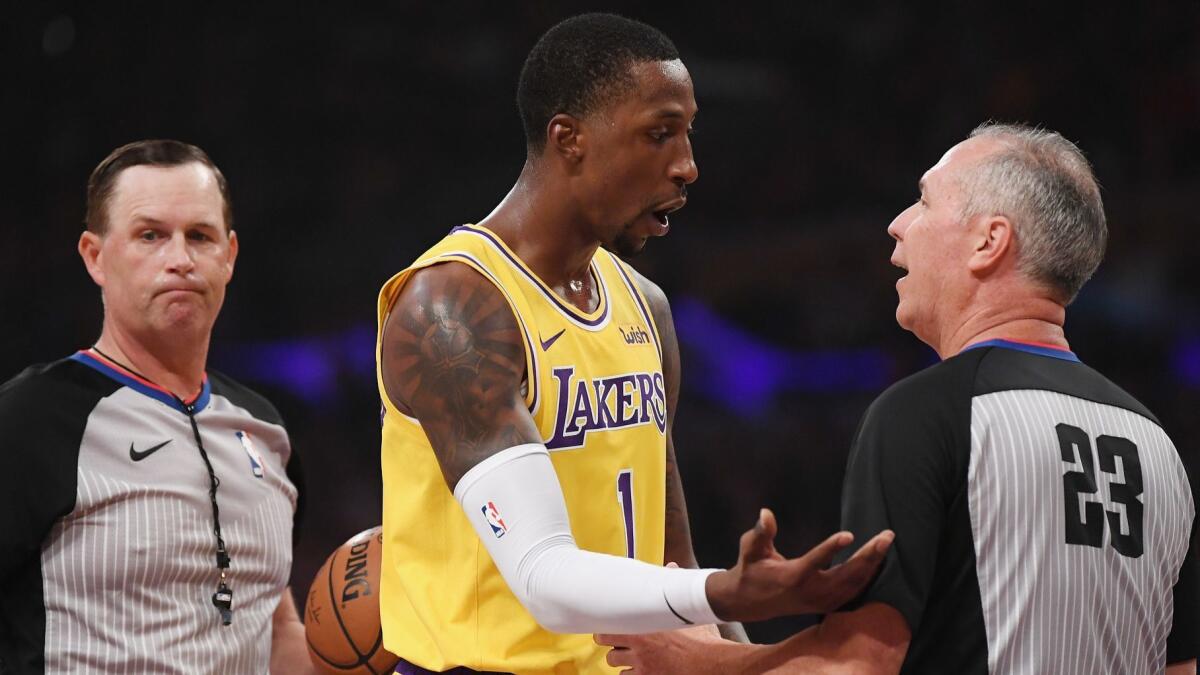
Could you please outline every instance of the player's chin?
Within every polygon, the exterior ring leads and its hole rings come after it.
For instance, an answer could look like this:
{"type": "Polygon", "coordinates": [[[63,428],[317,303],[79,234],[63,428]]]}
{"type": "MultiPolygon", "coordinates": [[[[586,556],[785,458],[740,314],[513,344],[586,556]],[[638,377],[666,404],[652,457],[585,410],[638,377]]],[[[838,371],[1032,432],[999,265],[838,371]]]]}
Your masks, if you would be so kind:
{"type": "Polygon", "coordinates": [[[648,236],[634,234],[633,232],[627,230],[616,237],[608,247],[611,251],[624,258],[636,257],[644,251],[648,240],[648,236]]]}

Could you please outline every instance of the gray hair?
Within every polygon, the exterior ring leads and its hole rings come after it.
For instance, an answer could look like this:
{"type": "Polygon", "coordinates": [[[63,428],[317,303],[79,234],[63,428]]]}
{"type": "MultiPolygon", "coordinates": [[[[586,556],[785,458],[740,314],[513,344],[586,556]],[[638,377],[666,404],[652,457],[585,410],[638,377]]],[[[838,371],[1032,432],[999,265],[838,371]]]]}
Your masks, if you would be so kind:
{"type": "Polygon", "coordinates": [[[1101,262],[1107,242],[1107,226],[1100,191],[1090,164],[1076,145],[1055,132],[1023,125],[998,124],[989,122],[974,129],[969,138],[983,137],[999,140],[1004,147],[982,160],[965,174],[963,181],[965,200],[962,215],[964,221],[982,214],[1004,215],[1014,223],[1016,235],[1018,269],[1034,281],[1044,285],[1064,304],[1070,303],[1101,262]]]}

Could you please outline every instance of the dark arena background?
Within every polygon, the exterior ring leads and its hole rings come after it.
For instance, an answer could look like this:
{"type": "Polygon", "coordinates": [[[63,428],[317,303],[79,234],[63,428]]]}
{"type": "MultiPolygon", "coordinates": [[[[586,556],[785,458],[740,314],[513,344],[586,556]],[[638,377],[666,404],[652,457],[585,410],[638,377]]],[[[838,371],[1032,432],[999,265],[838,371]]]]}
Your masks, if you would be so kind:
{"type": "MultiPolygon", "coordinates": [[[[889,221],[916,196],[916,180],[948,148],[984,120],[1025,121],[1060,131],[1086,151],[1102,183],[1111,232],[1107,260],[1068,312],[1067,335],[1081,359],[1113,378],[1154,410],[1191,464],[1200,443],[1200,210],[1200,3],[950,4],[940,8],[897,3],[698,4],[537,2],[245,3],[13,3],[4,11],[2,207],[0,380],[92,344],[100,330],[100,298],[76,253],[88,173],[112,148],[135,139],[171,136],[205,148],[230,180],[241,252],[209,363],[265,393],[282,411],[306,469],[308,509],[292,577],[299,596],[326,555],[347,537],[380,521],[379,404],[373,367],[374,303],[378,286],[456,224],[478,220],[505,194],[523,164],[524,144],[513,98],[521,60],[541,32],[570,13],[603,8],[647,21],[673,37],[693,75],[700,110],[693,141],[701,175],[666,239],[653,241],[635,264],[665,288],[673,304],[683,355],[683,392],[674,432],[701,564],[729,566],[760,504],[777,510],[782,552],[796,555],[837,528],[842,467],[858,419],[869,401],[892,382],[936,361],[933,352],[897,326],[889,221]]],[[[774,642],[811,619],[800,617],[748,626],[752,639],[774,642]]]]}

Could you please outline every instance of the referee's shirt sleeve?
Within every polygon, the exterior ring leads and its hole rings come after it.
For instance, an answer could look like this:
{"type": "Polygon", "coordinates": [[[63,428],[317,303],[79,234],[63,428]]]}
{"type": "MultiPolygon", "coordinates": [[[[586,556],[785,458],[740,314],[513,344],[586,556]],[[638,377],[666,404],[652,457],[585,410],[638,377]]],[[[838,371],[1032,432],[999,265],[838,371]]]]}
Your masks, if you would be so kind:
{"type": "Polygon", "coordinates": [[[1191,660],[1200,656],[1200,599],[1200,551],[1197,547],[1197,536],[1200,531],[1200,518],[1193,522],[1189,549],[1181,568],[1179,577],[1173,589],[1173,604],[1174,608],[1172,628],[1167,641],[1167,664],[1191,660]]]}
{"type": "Polygon", "coordinates": [[[856,540],[863,543],[882,530],[891,529],[897,535],[874,583],[845,609],[853,609],[871,602],[883,602],[900,611],[914,635],[918,629],[930,594],[950,497],[960,480],[954,481],[956,460],[954,451],[962,436],[961,427],[969,424],[970,392],[956,398],[944,363],[895,385],[875,401],[864,416],[849,455],[842,496],[842,528],[853,532],[856,540]],[[956,399],[965,399],[967,419],[961,419],[963,402],[956,399]]]}
{"type": "Polygon", "coordinates": [[[38,559],[43,541],[55,521],[72,510],[75,500],[78,446],[86,421],[86,410],[95,400],[78,401],[81,397],[73,392],[62,394],[49,378],[36,378],[29,371],[0,387],[0,537],[5,542],[0,548],[0,582],[10,582],[28,572],[28,566],[38,559]]]}

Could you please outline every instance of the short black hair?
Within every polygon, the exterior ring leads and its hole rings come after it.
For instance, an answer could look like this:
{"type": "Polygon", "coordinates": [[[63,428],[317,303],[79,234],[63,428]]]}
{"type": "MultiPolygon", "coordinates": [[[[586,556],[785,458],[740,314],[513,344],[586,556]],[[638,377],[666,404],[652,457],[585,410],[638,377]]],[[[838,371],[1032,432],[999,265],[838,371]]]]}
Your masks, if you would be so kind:
{"type": "Polygon", "coordinates": [[[172,139],[153,139],[133,142],[115,149],[94,169],[87,182],[85,226],[90,231],[104,235],[108,226],[108,205],[120,174],[126,169],[136,166],[172,167],[193,163],[198,163],[210,169],[214,174],[223,202],[223,213],[227,233],[232,228],[233,216],[228,185],[221,171],[204,151],[196,146],[172,139]]]}
{"type": "Polygon", "coordinates": [[[566,19],[549,29],[532,48],[522,67],[517,90],[517,104],[524,128],[528,149],[538,153],[545,147],[545,127],[554,115],[561,113],[582,117],[608,102],[634,84],[629,68],[636,63],[679,59],[678,51],[670,39],[659,30],[639,21],[608,13],[588,13],[566,19]]]}

